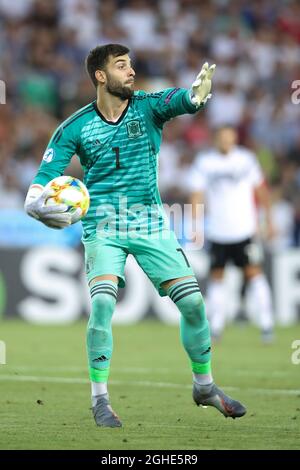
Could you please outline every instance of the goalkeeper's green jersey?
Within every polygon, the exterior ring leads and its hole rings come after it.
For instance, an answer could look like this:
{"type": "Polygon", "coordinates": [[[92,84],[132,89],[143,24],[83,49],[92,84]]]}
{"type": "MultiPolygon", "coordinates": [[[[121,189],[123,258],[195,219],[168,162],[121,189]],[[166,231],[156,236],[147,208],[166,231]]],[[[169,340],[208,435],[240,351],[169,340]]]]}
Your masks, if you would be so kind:
{"type": "Polygon", "coordinates": [[[135,92],[124,111],[117,122],[108,122],[100,112],[95,101],[76,112],[60,125],[53,135],[44,154],[42,163],[33,182],[44,186],[52,179],[63,174],[74,153],[79,157],[84,173],[84,182],[88,189],[91,199],[90,208],[83,221],[83,239],[88,239],[95,236],[97,232],[115,230],[119,233],[131,229],[150,232],[162,230],[166,222],[158,187],[158,154],[161,143],[163,124],[177,115],[195,113],[198,108],[191,103],[188,89],[170,88],[157,93],[135,92]]]}

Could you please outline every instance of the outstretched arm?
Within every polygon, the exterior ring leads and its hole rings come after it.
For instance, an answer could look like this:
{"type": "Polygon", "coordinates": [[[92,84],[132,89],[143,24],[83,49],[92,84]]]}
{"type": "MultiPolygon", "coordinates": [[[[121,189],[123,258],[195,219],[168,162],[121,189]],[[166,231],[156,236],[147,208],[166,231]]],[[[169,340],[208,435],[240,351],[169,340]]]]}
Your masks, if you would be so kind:
{"type": "Polygon", "coordinates": [[[208,63],[205,63],[196,78],[190,89],[178,88],[170,88],[157,93],[151,93],[147,95],[152,112],[158,125],[162,126],[167,121],[179,115],[196,113],[200,108],[204,106],[207,101],[211,96],[212,77],[216,66],[212,65],[209,67],[208,63]]]}

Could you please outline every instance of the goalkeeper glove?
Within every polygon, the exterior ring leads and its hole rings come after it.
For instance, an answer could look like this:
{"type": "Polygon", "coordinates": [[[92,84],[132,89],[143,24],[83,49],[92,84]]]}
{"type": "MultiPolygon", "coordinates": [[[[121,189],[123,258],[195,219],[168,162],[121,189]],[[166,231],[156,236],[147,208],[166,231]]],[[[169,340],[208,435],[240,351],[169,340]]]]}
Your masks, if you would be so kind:
{"type": "Polygon", "coordinates": [[[196,79],[192,85],[191,92],[191,102],[197,106],[200,106],[201,104],[205,104],[206,102],[211,96],[210,89],[211,91],[211,80],[215,70],[216,64],[209,66],[207,62],[202,66],[202,68],[196,79]]]}
{"type": "Polygon", "coordinates": [[[45,190],[43,186],[37,185],[32,185],[29,189],[27,196],[25,201],[24,208],[28,215],[40,221],[49,227],[57,229],[61,229],[66,227],[71,224],[71,214],[66,212],[68,208],[67,205],[63,204],[50,206],[45,205],[48,198],[54,196],[55,192],[51,189],[45,190]]]}

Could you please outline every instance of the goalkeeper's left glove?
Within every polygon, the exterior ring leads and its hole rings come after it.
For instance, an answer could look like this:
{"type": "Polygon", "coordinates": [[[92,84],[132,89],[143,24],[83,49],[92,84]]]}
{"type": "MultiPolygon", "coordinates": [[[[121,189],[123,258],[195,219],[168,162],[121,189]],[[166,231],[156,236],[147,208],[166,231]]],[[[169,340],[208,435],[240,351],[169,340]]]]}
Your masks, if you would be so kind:
{"type": "Polygon", "coordinates": [[[215,70],[216,66],[215,64],[209,66],[207,62],[202,66],[202,68],[196,79],[192,85],[191,92],[191,99],[192,103],[198,106],[205,103],[211,96],[210,89],[211,91],[211,80],[215,70]]]}

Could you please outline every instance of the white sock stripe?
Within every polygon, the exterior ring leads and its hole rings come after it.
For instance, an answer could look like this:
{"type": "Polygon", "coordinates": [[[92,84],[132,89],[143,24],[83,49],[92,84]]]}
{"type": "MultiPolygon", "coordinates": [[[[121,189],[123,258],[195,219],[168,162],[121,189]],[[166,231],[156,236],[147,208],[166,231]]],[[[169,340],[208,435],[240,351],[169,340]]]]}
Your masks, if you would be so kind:
{"type": "Polygon", "coordinates": [[[196,288],[197,287],[199,289],[198,283],[196,282],[192,282],[182,285],[178,286],[178,288],[173,291],[173,292],[169,294],[169,297],[173,300],[176,295],[188,289],[192,288],[196,288]]]}
{"type": "Polygon", "coordinates": [[[91,295],[92,297],[97,294],[99,293],[108,291],[112,293],[116,296],[117,296],[118,291],[111,286],[107,285],[103,286],[98,286],[91,290],[91,295]]]}
{"type": "Polygon", "coordinates": [[[106,290],[107,288],[106,289],[102,289],[96,292],[94,292],[91,294],[91,298],[95,297],[96,295],[103,294],[108,294],[115,298],[117,301],[117,294],[114,292],[110,290],[106,290]]]}
{"type": "Polygon", "coordinates": [[[174,296],[174,299],[172,299],[174,303],[178,302],[180,300],[185,297],[195,293],[200,293],[200,291],[199,287],[195,288],[191,286],[191,287],[185,290],[181,293],[176,296],[174,296]]]}
{"type": "Polygon", "coordinates": [[[197,284],[198,286],[198,282],[195,278],[191,278],[184,281],[178,281],[178,283],[174,284],[168,288],[169,296],[174,294],[175,291],[180,288],[186,285],[193,284],[197,284]]]}
{"type": "Polygon", "coordinates": [[[92,292],[94,290],[98,288],[105,287],[109,287],[116,291],[117,293],[117,289],[118,290],[116,286],[111,284],[105,283],[100,282],[102,283],[97,283],[91,287],[90,291],[92,292]]]}
{"type": "Polygon", "coordinates": [[[118,291],[115,287],[108,285],[110,284],[107,284],[103,285],[94,287],[91,289],[91,293],[95,292],[96,290],[103,289],[109,289],[116,293],[117,295],[118,291]]]}
{"type": "Polygon", "coordinates": [[[106,394],[108,393],[107,386],[107,382],[97,382],[91,381],[91,392],[92,396],[94,396],[106,394]]]}

